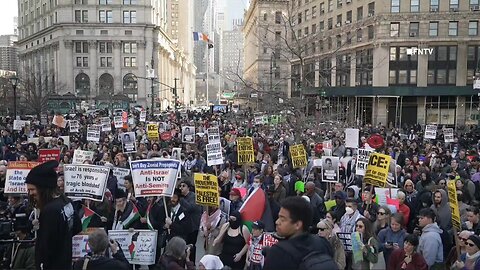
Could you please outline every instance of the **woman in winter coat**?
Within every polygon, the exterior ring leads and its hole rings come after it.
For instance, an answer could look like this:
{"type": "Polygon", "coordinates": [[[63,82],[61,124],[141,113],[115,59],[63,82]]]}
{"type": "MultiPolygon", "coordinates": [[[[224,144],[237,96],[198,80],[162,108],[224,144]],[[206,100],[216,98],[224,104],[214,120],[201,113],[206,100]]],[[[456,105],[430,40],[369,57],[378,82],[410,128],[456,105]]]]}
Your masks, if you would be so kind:
{"type": "Polygon", "coordinates": [[[422,255],[416,251],[419,244],[419,240],[417,236],[413,234],[405,236],[404,247],[401,249],[395,249],[392,253],[390,257],[389,264],[388,262],[386,270],[427,270],[428,266],[425,261],[422,255]]]}
{"type": "Polygon", "coordinates": [[[474,234],[468,237],[467,241],[465,241],[466,247],[466,253],[460,256],[460,260],[455,262],[451,268],[455,270],[480,270],[480,236],[474,234]]]}
{"type": "Polygon", "coordinates": [[[355,230],[352,234],[352,238],[354,237],[353,234],[360,233],[361,245],[362,253],[363,257],[361,261],[353,262],[352,269],[367,270],[373,269],[377,269],[370,266],[377,263],[379,259],[378,254],[378,242],[376,238],[372,227],[372,223],[366,218],[362,217],[357,220],[355,230]]]}
{"type": "Polygon", "coordinates": [[[404,240],[407,232],[403,229],[404,225],[404,219],[403,215],[399,213],[395,213],[390,220],[390,226],[386,228],[381,230],[378,235],[379,245],[379,251],[383,253],[385,259],[386,265],[388,265],[389,259],[393,251],[397,249],[402,249],[404,245],[404,240]]]}
{"type": "Polygon", "coordinates": [[[345,249],[343,244],[336,234],[332,232],[334,227],[333,223],[326,219],[322,219],[317,225],[318,233],[319,236],[324,238],[328,240],[332,247],[334,251],[334,255],[333,259],[337,264],[339,269],[344,269],[346,265],[345,249]]]}

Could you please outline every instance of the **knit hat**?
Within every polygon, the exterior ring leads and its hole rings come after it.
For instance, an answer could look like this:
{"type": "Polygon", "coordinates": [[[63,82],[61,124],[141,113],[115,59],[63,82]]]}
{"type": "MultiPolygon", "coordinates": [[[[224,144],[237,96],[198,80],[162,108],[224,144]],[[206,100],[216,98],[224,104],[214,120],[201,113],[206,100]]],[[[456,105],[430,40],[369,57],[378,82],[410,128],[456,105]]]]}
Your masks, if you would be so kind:
{"type": "Polygon", "coordinates": [[[480,236],[473,234],[467,238],[469,239],[467,240],[470,240],[476,245],[479,250],[480,248],[480,236]]]}
{"type": "Polygon", "coordinates": [[[31,169],[26,178],[25,183],[35,185],[36,187],[49,188],[57,188],[57,180],[58,176],[55,170],[59,165],[58,161],[52,160],[41,164],[31,169]]]}

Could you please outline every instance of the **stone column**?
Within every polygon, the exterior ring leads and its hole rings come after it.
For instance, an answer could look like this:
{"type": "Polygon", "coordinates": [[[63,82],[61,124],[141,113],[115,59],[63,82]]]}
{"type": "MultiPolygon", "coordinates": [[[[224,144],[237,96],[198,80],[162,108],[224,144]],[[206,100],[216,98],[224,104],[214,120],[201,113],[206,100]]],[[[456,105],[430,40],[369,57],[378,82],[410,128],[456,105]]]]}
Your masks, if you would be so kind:
{"type": "Polygon", "coordinates": [[[60,83],[59,88],[57,91],[58,94],[63,94],[74,89],[73,66],[73,46],[74,44],[72,40],[64,40],[63,47],[63,51],[60,52],[60,57],[65,56],[64,61],[65,65],[61,65],[61,71],[58,78],[60,83]]]}
{"type": "Polygon", "coordinates": [[[456,77],[456,85],[459,86],[466,86],[466,78],[465,74],[467,73],[467,58],[468,50],[467,43],[465,42],[458,42],[457,49],[457,56],[456,77]]]}
{"type": "Polygon", "coordinates": [[[349,86],[354,87],[356,86],[356,56],[354,51],[351,56],[350,65],[350,79],[349,86]]]}
{"type": "MultiPolygon", "coordinates": [[[[146,78],[146,68],[145,63],[147,62],[146,57],[145,48],[146,50],[146,43],[144,40],[136,41],[137,45],[137,74],[134,74],[139,77],[146,78]]],[[[147,90],[146,92],[147,84],[147,80],[145,79],[138,79],[137,82],[137,91],[138,89],[137,103],[145,107],[146,109],[147,103],[147,90]]]]}
{"type": "Polygon", "coordinates": [[[378,44],[374,47],[373,52],[373,86],[383,86],[385,87],[389,85],[389,52],[390,48],[388,44],[381,43],[383,44],[378,44]]]}
{"type": "Polygon", "coordinates": [[[332,68],[335,67],[336,67],[336,59],[337,58],[333,57],[331,59],[331,67],[332,65],[331,74],[331,87],[335,87],[336,85],[336,68],[332,68]]]}
{"type": "Polygon", "coordinates": [[[465,97],[463,96],[457,96],[456,105],[455,125],[457,127],[463,125],[465,125],[466,119],[466,114],[465,97]]]}
{"type": "Polygon", "coordinates": [[[123,79],[121,71],[122,71],[123,64],[123,60],[121,57],[121,49],[122,45],[121,41],[114,41],[113,44],[113,62],[114,72],[113,76],[114,80],[114,94],[121,93],[122,91],[122,85],[123,79]]]}
{"type": "Polygon", "coordinates": [[[51,72],[50,76],[51,80],[51,89],[52,91],[56,91],[59,73],[58,67],[59,63],[60,60],[58,56],[59,54],[59,42],[57,41],[53,43],[52,42],[51,50],[52,48],[51,60],[49,61],[52,61],[51,72]]]}
{"type": "Polygon", "coordinates": [[[426,121],[426,116],[425,105],[425,101],[426,103],[425,97],[417,97],[417,123],[421,125],[425,125],[426,121]]]}
{"type": "MultiPolygon", "coordinates": [[[[417,87],[427,87],[428,83],[428,55],[418,55],[417,58],[417,87]]],[[[428,44],[424,43],[420,43],[419,47],[420,49],[424,48],[428,48],[428,44]]]]}
{"type": "Polygon", "coordinates": [[[98,95],[97,90],[97,81],[99,76],[98,75],[98,65],[97,52],[98,44],[96,40],[90,40],[89,43],[89,69],[90,71],[88,75],[89,75],[90,81],[90,94],[89,92],[86,98],[87,98],[87,103],[91,97],[98,95]]]}

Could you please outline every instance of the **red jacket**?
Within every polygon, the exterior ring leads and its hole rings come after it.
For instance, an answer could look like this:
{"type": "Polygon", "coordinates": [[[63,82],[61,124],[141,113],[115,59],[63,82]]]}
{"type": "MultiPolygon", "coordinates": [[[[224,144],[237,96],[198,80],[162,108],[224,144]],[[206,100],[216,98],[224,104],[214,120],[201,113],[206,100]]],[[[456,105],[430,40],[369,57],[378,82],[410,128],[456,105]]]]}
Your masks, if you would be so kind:
{"type": "MultiPolygon", "coordinates": [[[[389,264],[388,262],[387,270],[402,270],[402,266],[404,262],[405,255],[405,251],[402,249],[397,249],[392,252],[392,253],[389,259],[389,264]]],[[[407,270],[428,270],[428,266],[425,261],[422,255],[418,253],[414,253],[412,256],[412,261],[408,264],[406,264],[406,268],[403,269],[407,270]]]]}
{"type": "Polygon", "coordinates": [[[398,212],[402,214],[404,218],[404,226],[405,226],[409,223],[410,209],[406,204],[401,204],[400,206],[399,204],[399,208],[398,212]]]}

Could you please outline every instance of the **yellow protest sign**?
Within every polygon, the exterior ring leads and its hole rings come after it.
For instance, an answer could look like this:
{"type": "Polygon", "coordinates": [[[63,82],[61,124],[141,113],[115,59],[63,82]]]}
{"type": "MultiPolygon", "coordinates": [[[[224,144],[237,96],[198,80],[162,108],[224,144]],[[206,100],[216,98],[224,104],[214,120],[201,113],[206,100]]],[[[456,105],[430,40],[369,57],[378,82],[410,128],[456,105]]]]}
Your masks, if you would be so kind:
{"type": "Polygon", "coordinates": [[[147,124],[147,137],[150,139],[158,140],[159,134],[158,127],[158,123],[149,123],[151,124],[147,124]]]}
{"type": "Polygon", "coordinates": [[[293,168],[302,168],[307,167],[306,151],[305,150],[303,145],[301,144],[296,145],[290,146],[290,153],[292,160],[293,168]]]}
{"type": "Polygon", "coordinates": [[[388,172],[391,159],[390,156],[373,152],[370,155],[366,171],[364,177],[364,183],[372,185],[378,187],[385,187],[387,183],[388,172]]]}
{"type": "Polygon", "coordinates": [[[461,230],[461,224],[460,215],[457,197],[456,190],[456,181],[454,180],[449,180],[447,184],[448,195],[452,216],[452,223],[455,228],[459,231],[461,230]]]}
{"type": "Polygon", "coordinates": [[[253,139],[250,137],[241,137],[237,138],[237,143],[238,163],[240,165],[247,164],[256,162],[255,161],[253,143],[253,139]]]}
{"type": "Polygon", "coordinates": [[[216,176],[208,174],[203,174],[195,173],[194,176],[195,194],[196,200],[196,204],[200,205],[209,206],[219,206],[219,194],[217,178],[216,176]]]}

